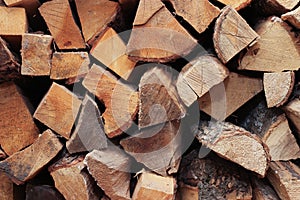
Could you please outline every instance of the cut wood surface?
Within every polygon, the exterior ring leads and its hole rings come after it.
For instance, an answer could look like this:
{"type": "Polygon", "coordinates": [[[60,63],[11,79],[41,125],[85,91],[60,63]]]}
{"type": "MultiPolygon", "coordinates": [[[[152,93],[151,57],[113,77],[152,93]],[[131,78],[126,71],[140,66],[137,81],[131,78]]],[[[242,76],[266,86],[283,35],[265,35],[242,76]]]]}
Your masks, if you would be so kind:
{"type": "Polygon", "coordinates": [[[80,30],[76,24],[73,17],[69,2],[68,0],[54,0],[43,3],[39,10],[46,23],[53,38],[59,49],[85,49],[85,44],[81,34],[80,30]]]}
{"type": "Polygon", "coordinates": [[[295,73],[293,72],[283,72],[279,73],[265,73],[264,76],[263,81],[265,94],[268,107],[277,107],[281,106],[285,103],[286,103],[288,99],[292,92],[294,86],[295,80],[295,73]]]}
{"type": "Polygon", "coordinates": [[[293,99],[288,105],[284,107],[285,112],[290,120],[292,121],[296,128],[299,136],[300,136],[300,99],[293,99]]]}
{"type": "Polygon", "coordinates": [[[26,187],[26,199],[35,200],[47,199],[56,200],[64,200],[64,198],[53,186],[45,185],[35,185],[27,184],[26,187]]]}
{"type": "Polygon", "coordinates": [[[102,116],[104,121],[104,126],[105,132],[109,138],[111,138],[119,135],[130,127],[136,115],[138,107],[138,93],[134,89],[127,85],[119,81],[109,72],[98,66],[94,64],[85,78],[83,84],[86,89],[93,94],[101,101],[105,104],[106,109],[102,116]]]}
{"type": "Polygon", "coordinates": [[[75,120],[81,104],[81,101],[71,92],[63,86],[56,84],[58,83],[53,83],[49,90],[39,105],[34,114],[34,118],[37,119],[44,124],[62,136],[68,139],[70,136],[72,127],[75,120]]]}
{"type": "Polygon", "coordinates": [[[298,70],[300,65],[299,52],[300,47],[296,37],[295,33],[291,31],[292,28],[286,23],[277,17],[273,17],[259,23],[255,29],[260,36],[260,37],[257,41],[257,43],[250,47],[246,54],[241,58],[239,69],[242,70],[249,70],[271,72],[281,72],[287,70],[298,70]],[[273,50],[276,49],[276,51],[273,50]]]}
{"type": "Polygon", "coordinates": [[[196,42],[189,34],[179,23],[175,18],[160,0],[141,0],[138,7],[137,13],[134,20],[133,27],[127,47],[127,53],[132,59],[137,60],[145,61],[164,62],[168,62],[174,59],[187,55],[196,46],[196,42]]]}
{"type": "Polygon", "coordinates": [[[138,179],[138,182],[135,188],[132,198],[132,200],[148,200],[152,199],[169,200],[174,199],[175,197],[176,180],[172,177],[164,177],[151,173],[146,172],[142,173],[138,179]]]}
{"type": "Polygon", "coordinates": [[[139,99],[140,97],[139,106],[139,128],[143,128],[173,120],[180,119],[185,116],[185,109],[181,103],[179,99],[174,82],[173,82],[171,73],[165,68],[156,66],[144,73],[140,81],[139,86],[139,99]]]}
{"type": "Polygon", "coordinates": [[[27,12],[28,16],[32,16],[38,12],[38,8],[41,4],[39,0],[4,0],[5,4],[9,7],[22,7],[26,9],[26,14],[27,12]]]}
{"type": "Polygon", "coordinates": [[[219,2],[225,5],[229,5],[236,9],[237,10],[243,9],[244,8],[248,6],[253,1],[251,0],[216,0],[219,2]]]}
{"type": "Polygon", "coordinates": [[[13,183],[9,178],[4,172],[0,171],[0,194],[1,200],[12,200],[14,199],[13,190],[13,183]]]}
{"type": "Polygon", "coordinates": [[[24,8],[16,8],[0,7],[0,36],[22,36],[22,34],[26,33],[28,29],[27,19],[26,15],[25,10],[24,8]]]}
{"type": "Polygon", "coordinates": [[[228,77],[224,82],[214,86],[211,90],[198,100],[200,109],[201,110],[208,114],[212,117],[218,120],[224,120],[239,108],[263,90],[263,84],[261,79],[257,78],[253,78],[231,72],[228,77]]]}
{"type": "Polygon", "coordinates": [[[212,4],[207,0],[189,1],[173,0],[169,0],[172,4],[175,10],[176,14],[182,17],[199,33],[201,33],[205,31],[215,18],[220,14],[220,10],[212,4]]]}
{"type": "Polygon", "coordinates": [[[89,69],[89,62],[90,64],[88,53],[86,52],[55,52],[53,55],[52,60],[52,64],[50,78],[55,80],[64,79],[75,77],[79,77],[83,75],[88,73],[89,69]]]}
{"type": "Polygon", "coordinates": [[[298,166],[289,161],[290,162],[271,162],[270,165],[270,169],[268,172],[268,179],[274,188],[280,198],[286,200],[291,200],[298,199],[300,195],[300,170],[298,166]]]}
{"type": "Polygon", "coordinates": [[[176,88],[179,96],[183,103],[188,107],[189,107],[197,100],[197,96],[195,92],[192,89],[184,78],[184,73],[181,72],[178,76],[176,83],[176,88]]]}
{"type": "Polygon", "coordinates": [[[253,1],[255,2],[254,7],[259,8],[258,10],[264,15],[267,16],[276,15],[280,15],[285,13],[291,10],[297,6],[299,2],[299,0],[263,0],[261,1],[253,1]]]}
{"type": "Polygon", "coordinates": [[[1,147],[5,152],[6,154],[11,155],[33,143],[38,136],[39,132],[27,107],[24,100],[17,87],[14,83],[4,83],[0,85],[0,116],[2,116],[0,120],[0,143],[1,147]]]}
{"type": "Polygon", "coordinates": [[[21,151],[14,154],[3,161],[0,162],[0,170],[4,171],[12,180],[15,184],[22,184],[26,181],[33,178],[36,174],[52,160],[58,153],[63,147],[63,146],[55,134],[51,130],[47,130],[30,146],[21,151]]]}
{"type": "Polygon", "coordinates": [[[52,45],[53,39],[51,35],[33,34],[25,33],[22,37],[22,47],[21,51],[22,59],[21,74],[23,75],[40,76],[49,76],[50,74],[51,65],[52,49],[52,45]]]}
{"type": "Polygon", "coordinates": [[[263,143],[260,138],[253,134],[240,127],[234,125],[228,122],[212,122],[208,125],[202,125],[196,134],[197,139],[204,145],[215,152],[222,157],[233,162],[238,164],[248,170],[255,172],[262,177],[265,177],[270,159],[268,149],[263,143]]]}
{"type": "Polygon", "coordinates": [[[87,155],[84,162],[87,167],[89,172],[97,182],[98,185],[105,193],[110,199],[129,200],[130,198],[130,180],[131,176],[130,174],[131,160],[126,154],[116,147],[110,147],[105,150],[101,151],[95,150],[88,154],[87,155]]]}
{"type": "Polygon", "coordinates": [[[144,129],[130,137],[123,139],[120,143],[126,152],[135,158],[139,163],[143,163],[146,167],[159,174],[166,176],[171,172],[176,173],[178,170],[178,163],[180,158],[181,150],[181,134],[179,129],[180,121],[174,121],[172,122],[167,122],[164,124],[158,125],[149,129],[144,129]]]}
{"type": "Polygon", "coordinates": [[[91,55],[102,63],[121,77],[126,80],[130,75],[132,71],[136,64],[136,62],[129,59],[127,55],[126,54],[126,46],[124,42],[120,36],[115,32],[113,28],[107,28],[103,34],[94,44],[92,49],[91,50],[91,55]]]}
{"type": "Polygon", "coordinates": [[[292,24],[295,28],[300,29],[300,7],[296,8],[296,9],[282,15],[281,18],[282,20],[287,21],[292,24]]]}
{"type": "Polygon", "coordinates": [[[114,21],[119,11],[119,5],[117,2],[104,0],[100,0],[96,1],[92,0],[75,0],[76,6],[80,21],[82,29],[82,33],[86,42],[88,42],[92,44],[96,37],[100,35],[108,26],[112,21],[114,21]]]}
{"type": "Polygon", "coordinates": [[[255,177],[253,179],[252,177],[253,194],[253,198],[256,200],[280,200],[280,199],[274,190],[269,184],[266,180],[262,179],[259,179],[255,177]]]}
{"type": "Polygon", "coordinates": [[[101,114],[99,110],[97,105],[93,99],[87,95],[86,95],[82,103],[82,107],[76,127],[75,131],[73,132],[69,141],[67,141],[66,146],[70,154],[88,151],[97,150],[103,149],[107,147],[107,139],[104,130],[104,126],[102,121],[101,114]]]}
{"type": "Polygon", "coordinates": [[[257,34],[247,23],[238,13],[235,9],[230,6],[226,6],[226,7],[222,9],[221,14],[218,18],[215,25],[213,38],[214,44],[215,49],[219,58],[220,58],[223,63],[226,63],[239,53],[244,49],[249,46],[253,44],[259,36],[257,34]]]}

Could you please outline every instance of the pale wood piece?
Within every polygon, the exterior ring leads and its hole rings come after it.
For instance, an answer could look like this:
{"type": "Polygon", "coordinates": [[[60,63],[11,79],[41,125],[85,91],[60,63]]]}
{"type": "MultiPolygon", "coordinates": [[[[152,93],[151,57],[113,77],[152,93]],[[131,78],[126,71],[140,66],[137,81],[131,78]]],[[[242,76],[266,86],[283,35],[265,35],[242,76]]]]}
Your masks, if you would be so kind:
{"type": "Polygon", "coordinates": [[[27,32],[28,28],[26,13],[24,8],[16,8],[0,7],[0,36],[17,36],[21,37],[22,35],[23,34],[27,32]]]}
{"type": "Polygon", "coordinates": [[[277,194],[276,193],[269,184],[266,180],[256,178],[252,178],[253,192],[253,198],[256,200],[280,200],[277,194]]]}
{"type": "Polygon", "coordinates": [[[188,107],[189,107],[197,100],[197,96],[195,92],[192,89],[184,78],[184,75],[182,71],[178,76],[176,83],[176,88],[179,96],[183,103],[188,107]]]}
{"type": "Polygon", "coordinates": [[[46,185],[35,185],[27,184],[26,187],[26,200],[39,200],[43,199],[60,200],[65,200],[63,196],[52,186],[46,185]]]}
{"type": "Polygon", "coordinates": [[[296,128],[299,136],[300,136],[300,99],[294,99],[294,100],[290,102],[287,106],[284,107],[285,112],[288,118],[292,121],[296,128]]]}
{"type": "Polygon", "coordinates": [[[295,28],[300,29],[300,7],[299,7],[294,10],[289,12],[282,15],[281,18],[282,20],[287,21],[292,24],[295,28]]]}
{"type": "Polygon", "coordinates": [[[253,1],[251,0],[216,0],[219,2],[225,5],[229,5],[236,9],[237,10],[243,9],[244,8],[248,6],[253,1]]]}
{"type": "Polygon", "coordinates": [[[21,51],[22,59],[21,74],[23,75],[40,76],[49,76],[51,67],[52,48],[51,48],[53,40],[53,37],[49,35],[37,34],[33,34],[25,33],[22,37],[22,47],[21,51]]]}
{"type": "Polygon", "coordinates": [[[30,146],[21,151],[14,154],[3,161],[0,162],[0,169],[6,173],[11,178],[14,183],[18,184],[22,184],[28,180],[32,178],[44,167],[54,158],[63,147],[63,146],[55,134],[51,130],[47,130],[30,146]]]}
{"type": "Polygon", "coordinates": [[[106,109],[102,116],[104,121],[104,129],[106,134],[110,138],[120,135],[130,127],[137,113],[138,107],[138,93],[134,89],[127,85],[119,81],[109,72],[98,66],[94,64],[85,78],[83,82],[83,86],[105,104],[106,109]]]}
{"type": "Polygon", "coordinates": [[[281,106],[287,102],[289,97],[292,93],[295,82],[295,73],[293,72],[282,72],[278,73],[265,73],[264,76],[263,80],[265,95],[268,107],[277,107],[281,106]]]}
{"type": "Polygon", "coordinates": [[[88,66],[90,62],[89,57],[87,52],[56,52],[53,54],[52,61],[52,65],[51,69],[50,78],[53,79],[57,80],[70,78],[75,77],[80,77],[85,74],[87,74],[89,70],[89,66],[88,66]]]}
{"type": "Polygon", "coordinates": [[[126,152],[135,158],[139,163],[143,163],[146,167],[155,172],[163,176],[167,176],[170,172],[175,173],[178,171],[178,162],[180,161],[181,145],[181,136],[179,128],[180,124],[180,121],[175,121],[171,122],[166,122],[165,124],[157,125],[148,129],[144,129],[140,131],[132,136],[121,140],[120,143],[126,152]]]}
{"type": "Polygon", "coordinates": [[[63,86],[59,85],[54,82],[34,113],[34,118],[37,119],[44,124],[65,138],[69,139],[72,127],[80,108],[81,102],[76,95],[75,95],[63,86]]]}
{"type": "Polygon", "coordinates": [[[15,84],[10,82],[11,83],[4,83],[0,85],[0,116],[2,116],[0,122],[0,143],[1,147],[9,156],[20,150],[33,143],[38,136],[39,132],[27,107],[23,98],[15,84]]]}
{"type": "Polygon", "coordinates": [[[172,4],[175,10],[176,14],[182,17],[199,33],[201,33],[205,31],[215,18],[217,18],[220,13],[220,9],[216,7],[207,0],[188,1],[174,0],[169,0],[172,4]]]}
{"type": "Polygon", "coordinates": [[[68,0],[53,0],[43,3],[39,8],[39,10],[46,23],[53,38],[59,49],[85,49],[85,44],[80,31],[73,18],[72,12],[68,0]]]}
{"type": "Polygon", "coordinates": [[[267,16],[276,15],[280,15],[285,13],[291,10],[297,6],[300,1],[298,0],[262,0],[260,1],[253,1],[255,2],[254,7],[255,9],[259,9],[260,13],[267,16]]]}
{"type": "Polygon", "coordinates": [[[238,13],[235,9],[230,6],[226,6],[226,7],[222,9],[221,14],[218,18],[215,25],[213,38],[214,44],[215,49],[218,56],[224,64],[229,61],[244,49],[249,46],[253,44],[259,36],[257,34],[247,23],[238,13]]]}
{"type": "Polygon", "coordinates": [[[271,162],[270,165],[270,169],[268,172],[268,176],[267,174],[268,179],[274,188],[281,200],[282,199],[287,200],[291,200],[298,199],[300,195],[300,168],[291,162],[289,161],[287,162],[271,162]]]}
{"type": "Polygon", "coordinates": [[[20,67],[19,60],[11,51],[8,45],[5,40],[3,40],[0,36],[0,61],[1,59],[0,68],[0,82],[8,81],[16,79],[20,77],[20,72],[19,74],[20,67]]]}
{"type": "Polygon", "coordinates": [[[102,151],[95,150],[88,154],[85,158],[84,162],[87,167],[89,172],[97,182],[98,185],[105,193],[110,199],[129,200],[130,198],[130,169],[131,161],[129,157],[123,152],[118,148],[113,146],[106,149],[102,151]]]}
{"type": "Polygon", "coordinates": [[[260,36],[256,44],[253,45],[241,59],[238,69],[243,70],[249,70],[269,72],[281,72],[287,70],[298,70],[300,65],[300,59],[296,59],[299,55],[300,44],[297,43],[297,39],[294,32],[291,31],[292,28],[286,23],[277,17],[273,17],[259,23],[255,29],[260,36]],[[273,50],[276,49],[276,51],[273,50]]]}
{"type": "Polygon", "coordinates": [[[0,171],[0,194],[1,200],[12,200],[14,199],[13,190],[13,183],[9,178],[4,172],[0,171]]]}
{"type": "Polygon", "coordinates": [[[93,41],[100,35],[101,35],[108,26],[108,24],[115,20],[120,8],[118,2],[103,0],[93,1],[95,0],[75,0],[77,10],[81,24],[82,28],[82,33],[86,42],[93,44],[93,41]]]}
{"type": "Polygon", "coordinates": [[[136,62],[129,59],[127,55],[126,54],[126,46],[124,42],[114,30],[113,28],[107,28],[103,34],[94,44],[92,49],[91,50],[91,55],[117,74],[124,79],[127,80],[130,75],[136,64],[136,62]]]}
{"type": "Polygon", "coordinates": [[[259,137],[249,132],[242,128],[232,124],[228,122],[211,122],[208,124],[202,124],[198,131],[196,130],[197,135],[196,136],[199,141],[205,146],[212,150],[222,157],[235,163],[251,171],[255,172],[262,177],[265,177],[270,159],[268,149],[263,143],[259,137]]]}
{"type": "Polygon", "coordinates": [[[25,8],[26,11],[29,16],[31,17],[38,12],[38,7],[42,4],[38,1],[40,0],[4,0],[5,4],[9,7],[21,7],[25,8]]]}
{"type": "Polygon", "coordinates": [[[170,72],[168,72],[166,68],[154,67],[143,74],[139,84],[139,99],[140,97],[139,106],[139,128],[143,128],[151,126],[173,120],[180,119],[185,115],[185,109],[181,103],[171,76],[170,72]]]}
{"type": "Polygon", "coordinates": [[[104,130],[104,126],[102,121],[101,114],[99,110],[97,105],[93,99],[87,95],[86,95],[82,103],[82,107],[76,127],[75,131],[73,132],[69,141],[67,141],[66,146],[70,154],[82,152],[103,149],[107,147],[107,139],[104,130]]]}
{"type": "Polygon", "coordinates": [[[195,40],[189,34],[179,23],[175,18],[164,5],[160,0],[141,0],[139,4],[136,16],[133,24],[133,28],[127,47],[127,53],[131,59],[142,61],[157,62],[168,62],[175,59],[182,57],[188,54],[197,44],[195,40]]]}
{"type": "Polygon", "coordinates": [[[132,198],[132,200],[147,200],[154,199],[167,200],[174,199],[175,197],[176,180],[172,177],[164,177],[151,173],[146,172],[142,173],[138,179],[138,182],[135,188],[132,198]]]}
{"type": "Polygon", "coordinates": [[[198,100],[200,109],[214,118],[218,120],[224,120],[239,108],[247,102],[252,98],[263,90],[263,84],[261,79],[248,77],[231,72],[228,78],[222,83],[211,88],[212,89],[198,100]],[[223,102],[219,100],[223,98],[223,102]]]}

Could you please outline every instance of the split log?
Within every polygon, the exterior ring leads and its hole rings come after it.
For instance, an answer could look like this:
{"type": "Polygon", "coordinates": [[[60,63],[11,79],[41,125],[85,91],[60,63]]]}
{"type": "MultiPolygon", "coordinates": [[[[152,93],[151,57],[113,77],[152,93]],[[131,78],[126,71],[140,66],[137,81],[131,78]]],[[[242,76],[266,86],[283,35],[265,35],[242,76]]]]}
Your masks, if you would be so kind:
{"type": "Polygon", "coordinates": [[[280,15],[285,13],[291,10],[297,6],[299,2],[299,0],[263,0],[259,1],[253,1],[255,2],[254,7],[256,9],[262,14],[266,16],[275,15],[280,15]]]}
{"type": "Polygon", "coordinates": [[[0,162],[0,170],[4,171],[12,180],[15,184],[22,184],[28,180],[31,179],[44,167],[59,153],[63,146],[60,142],[56,135],[51,131],[47,130],[30,146],[21,151],[14,154],[3,161],[0,162]]]}
{"type": "Polygon", "coordinates": [[[107,139],[105,135],[103,122],[102,121],[101,114],[96,103],[95,103],[93,99],[86,95],[82,103],[82,107],[76,127],[75,131],[73,132],[69,141],[67,141],[66,146],[68,150],[71,154],[76,153],[88,151],[97,150],[103,149],[107,147],[107,139]]]}
{"type": "Polygon", "coordinates": [[[54,181],[56,187],[64,197],[67,200],[72,200],[76,199],[85,200],[94,200],[99,199],[100,191],[92,177],[88,173],[88,172],[84,170],[84,166],[83,162],[84,156],[69,156],[63,158],[49,167],[49,171],[54,181]]]}
{"type": "Polygon", "coordinates": [[[267,174],[268,179],[276,191],[278,195],[281,199],[290,200],[298,199],[300,195],[300,170],[296,165],[289,161],[290,162],[271,162],[270,165],[270,169],[268,172],[268,176],[267,174]]]}
{"type": "Polygon", "coordinates": [[[181,152],[181,134],[179,129],[180,121],[175,121],[171,122],[167,122],[161,125],[157,125],[149,129],[144,129],[140,131],[132,136],[128,138],[123,139],[120,143],[126,152],[135,158],[138,162],[143,164],[152,171],[165,176],[172,173],[176,173],[178,170],[181,152]]]}
{"type": "Polygon", "coordinates": [[[2,116],[0,120],[0,143],[1,147],[9,156],[33,143],[38,136],[39,132],[28,109],[22,96],[18,90],[17,86],[13,83],[4,83],[0,85],[0,116],[2,116]]]}
{"type": "Polygon", "coordinates": [[[248,77],[231,72],[228,78],[224,82],[219,84],[215,86],[207,93],[198,100],[200,109],[212,117],[218,120],[224,120],[233,113],[239,108],[263,90],[263,84],[261,79],[248,77]],[[223,98],[223,102],[221,101],[223,98]]]}
{"type": "Polygon", "coordinates": [[[210,122],[208,125],[204,124],[199,127],[199,130],[196,130],[196,136],[199,141],[205,146],[212,150],[222,157],[235,163],[251,171],[255,172],[262,177],[265,177],[270,159],[268,149],[263,143],[260,138],[253,134],[240,127],[234,125],[228,122],[210,122]]]}
{"type": "Polygon", "coordinates": [[[217,18],[221,11],[207,0],[189,1],[173,0],[169,0],[172,4],[175,10],[176,14],[182,17],[199,33],[201,33],[205,31],[215,18],[217,18]]]}
{"type": "Polygon", "coordinates": [[[235,9],[230,6],[226,6],[226,7],[222,9],[221,14],[218,18],[215,25],[213,38],[214,44],[215,49],[219,58],[220,58],[223,63],[226,63],[248,46],[251,46],[256,40],[259,36],[257,34],[247,23],[238,13],[235,9]]]}
{"type": "Polygon", "coordinates": [[[93,94],[101,101],[105,104],[106,109],[102,116],[104,121],[104,129],[106,134],[110,138],[120,135],[130,127],[137,112],[138,106],[138,93],[134,89],[127,85],[119,81],[109,72],[98,66],[94,64],[85,78],[83,82],[84,87],[93,94]]]}
{"type": "MultiPolygon", "coordinates": [[[[76,6],[80,21],[82,29],[82,33],[86,42],[90,43],[88,44],[93,44],[94,40],[100,35],[101,35],[111,22],[114,21],[119,11],[119,5],[117,2],[104,0],[97,1],[91,0],[75,0],[76,6]]],[[[102,52],[105,53],[105,51],[102,52]]]]}
{"type": "Polygon", "coordinates": [[[289,12],[282,15],[281,18],[282,20],[287,21],[292,24],[295,28],[300,29],[300,7],[298,7],[298,8],[294,10],[289,12]]]}
{"type": "Polygon", "coordinates": [[[85,49],[85,44],[80,31],[73,18],[73,17],[69,2],[68,0],[54,0],[43,3],[39,10],[46,23],[53,38],[59,49],[85,49]]]}
{"type": "Polygon", "coordinates": [[[73,124],[75,120],[80,107],[81,101],[71,92],[66,88],[60,85],[53,83],[49,90],[39,105],[34,114],[34,118],[37,119],[44,124],[62,136],[68,139],[70,135],[73,124]]]}
{"type": "Polygon", "coordinates": [[[127,80],[136,64],[136,62],[135,61],[131,61],[126,54],[126,46],[122,39],[120,37],[113,29],[114,28],[110,28],[106,29],[102,36],[95,42],[92,49],[91,50],[91,55],[117,74],[124,79],[127,80]]]}
{"type": "Polygon", "coordinates": [[[168,62],[177,58],[182,57],[188,54],[197,44],[196,42],[189,34],[179,23],[175,18],[164,5],[160,0],[141,0],[139,4],[136,16],[133,25],[133,27],[127,47],[127,53],[132,59],[140,61],[157,62],[168,62]]]}
{"type": "Polygon", "coordinates": [[[35,185],[27,184],[26,189],[26,200],[39,200],[43,199],[60,200],[64,200],[64,198],[53,186],[45,185],[35,185]]]}
{"type": "Polygon", "coordinates": [[[169,121],[180,119],[184,116],[186,111],[182,104],[180,103],[180,99],[173,82],[171,73],[166,68],[157,66],[144,73],[140,81],[139,86],[139,96],[140,100],[139,105],[139,128],[143,128],[151,126],[169,121]]]}
{"type": "Polygon", "coordinates": [[[192,89],[184,78],[184,74],[181,72],[178,76],[176,84],[176,88],[179,96],[182,102],[188,107],[189,107],[197,100],[197,96],[196,94],[192,89]]]}
{"type": "Polygon", "coordinates": [[[80,77],[83,75],[88,73],[89,69],[89,62],[90,64],[88,53],[86,52],[56,52],[53,54],[52,61],[52,66],[50,76],[51,79],[55,79],[55,80],[71,78],[76,77],[80,77]]]}
{"type": "Polygon", "coordinates": [[[176,180],[172,177],[164,177],[151,173],[150,173],[144,172],[146,173],[142,173],[138,179],[138,182],[135,188],[132,198],[132,200],[158,199],[163,200],[174,199],[175,197],[176,180]]]}
{"type": "Polygon", "coordinates": [[[12,200],[14,199],[13,190],[13,183],[7,176],[4,172],[0,171],[0,194],[1,200],[12,200]]]}
{"type": "Polygon", "coordinates": [[[38,1],[40,0],[4,0],[5,4],[9,7],[21,7],[25,8],[26,11],[29,16],[32,16],[38,12],[38,7],[42,4],[38,1]]]}
{"type": "Polygon", "coordinates": [[[299,137],[300,135],[300,99],[294,99],[294,100],[290,102],[287,106],[284,107],[285,112],[288,117],[293,123],[295,127],[297,130],[299,137]]]}
{"type": "Polygon", "coordinates": [[[52,36],[39,34],[24,34],[22,37],[22,47],[21,51],[22,59],[21,74],[23,75],[40,76],[49,76],[50,74],[51,65],[52,49],[52,44],[53,40],[52,36]]]}
{"type": "Polygon", "coordinates": [[[293,72],[282,72],[280,73],[266,73],[265,72],[263,81],[265,94],[268,107],[277,107],[281,106],[286,103],[293,90],[294,85],[295,81],[295,73],[293,72]]]}
{"type": "Polygon", "coordinates": [[[112,146],[102,151],[95,150],[88,154],[85,159],[84,162],[87,166],[89,172],[97,182],[98,186],[102,189],[110,199],[130,200],[130,180],[131,176],[130,174],[131,160],[126,154],[116,147],[112,146]]]}
{"type": "Polygon", "coordinates": [[[262,179],[254,178],[252,179],[253,191],[253,196],[255,200],[280,200],[278,196],[271,186],[270,186],[268,182],[262,179]]]}
{"type": "Polygon", "coordinates": [[[269,72],[281,72],[287,70],[298,70],[300,65],[300,59],[296,59],[299,55],[300,44],[297,43],[297,39],[294,32],[291,31],[292,28],[286,23],[279,18],[273,17],[259,23],[255,29],[260,36],[256,44],[249,48],[247,52],[241,59],[239,69],[242,70],[249,70],[269,72]],[[276,49],[276,51],[273,50],[276,49]]]}
{"type": "Polygon", "coordinates": [[[0,83],[6,81],[8,81],[16,79],[20,77],[20,72],[19,74],[20,68],[19,59],[13,54],[5,40],[3,40],[0,36],[0,61],[1,59],[0,68],[0,83]]]}
{"type": "Polygon", "coordinates": [[[240,10],[248,6],[253,1],[251,0],[216,0],[219,2],[225,5],[229,5],[233,7],[234,8],[236,9],[234,10],[240,10]]]}

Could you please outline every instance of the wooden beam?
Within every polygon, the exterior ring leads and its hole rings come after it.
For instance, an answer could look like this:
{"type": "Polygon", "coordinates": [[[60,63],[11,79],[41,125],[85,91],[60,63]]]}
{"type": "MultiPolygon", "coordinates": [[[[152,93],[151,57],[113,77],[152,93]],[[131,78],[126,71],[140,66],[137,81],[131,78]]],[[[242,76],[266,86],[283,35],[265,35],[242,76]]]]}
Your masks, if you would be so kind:
{"type": "Polygon", "coordinates": [[[300,7],[296,8],[296,9],[286,13],[281,16],[281,19],[288,22],[292,24],[295,28],[300,29],[300,7]]]}
{"type": "Polygon", "coordinates": [[[81,101],[71,92],[63,86],[59,85],[54,82],[34,113],[34,118],[37,119],[44,124],[65,138],[69,139],[71,132],[72,127],[75,120],[81,104],[81,101]]]}
{"type": "Polygon", "coordinates": [[[242,9],[250,5],[252,1],[253,0],[216,0],[219,2],[225,5],[229,5],[233,7],[236,11],[237,9],[237,11],[242,9]]]}
{"type": "Polygon", "coordinates": [[[296,128],[298,133],[298,136],[300,136],[300,99],[295,99],[290,102],[284,108],[284,110],[288,118],[292,121],[296,128]]]}
{"type": "Polygon", "coordinates": [[[197,100],[197,96],[195,92],[192,89],[184,78],[184,74],[182,71],[178,76],[176,83],[176,88],[179,96],[183,103],[188,107],[189,107],[197,100]]]}

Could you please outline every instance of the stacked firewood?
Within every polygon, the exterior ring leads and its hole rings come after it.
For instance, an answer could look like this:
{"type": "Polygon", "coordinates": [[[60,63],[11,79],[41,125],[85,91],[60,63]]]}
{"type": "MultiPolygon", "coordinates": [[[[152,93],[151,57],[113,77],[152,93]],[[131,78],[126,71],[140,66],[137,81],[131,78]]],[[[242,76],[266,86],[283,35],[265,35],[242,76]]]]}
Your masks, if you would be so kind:
{"type": "Polygon", "coordinates": [[[81,200],[104,199],[120,200],[127,199],[140,200],[255,199],[262,200],[273,199],[293,200],[300,199],[300,86],[299,82],[300,54],[299,31],[300,27],[300,0],[118,0],[53,0],[49,1],[27,0],[0,0],[0,200],[24,199],[28,200],[51,199],[81,200]]]}

